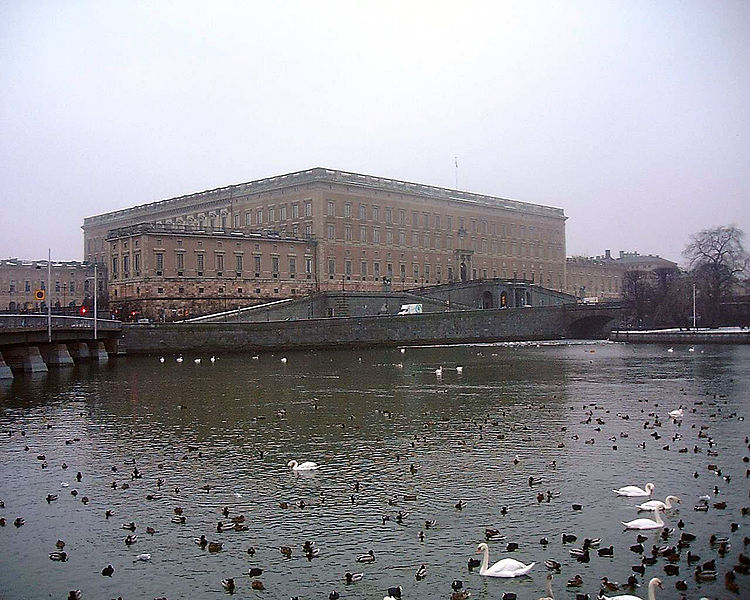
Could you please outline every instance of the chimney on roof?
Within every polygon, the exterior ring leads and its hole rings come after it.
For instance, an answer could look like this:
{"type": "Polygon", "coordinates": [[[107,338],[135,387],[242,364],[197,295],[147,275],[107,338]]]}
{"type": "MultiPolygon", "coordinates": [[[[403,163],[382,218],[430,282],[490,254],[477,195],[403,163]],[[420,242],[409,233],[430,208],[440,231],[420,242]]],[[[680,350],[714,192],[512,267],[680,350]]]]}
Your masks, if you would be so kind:
{"type": "Polygon", "coordinates": [[[609,249],[605,249],[605,259],[607,260],[611,260],[611,252],[609,249]]]}
{"type": "Polygon", "coordinates": [[[625,252],[621,250],[619,252],[619,257],[620,259],[624,258],[625,252]]]}

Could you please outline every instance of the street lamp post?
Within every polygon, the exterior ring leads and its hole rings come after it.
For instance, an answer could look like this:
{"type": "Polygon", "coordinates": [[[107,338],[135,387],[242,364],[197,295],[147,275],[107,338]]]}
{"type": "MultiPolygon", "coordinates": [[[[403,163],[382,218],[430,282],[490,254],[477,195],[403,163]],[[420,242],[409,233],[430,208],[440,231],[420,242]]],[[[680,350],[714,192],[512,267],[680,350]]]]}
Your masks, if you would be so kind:
{"type": "Polygon", "coordinates": [[[696,310],[696,285],[697,284],[693,283],[693,329],[695,330],[697,329],[696,310]]]}
{"type": "Polygon", "coordinates": [[[48,248],[48,262],[47,285],[47,294],[50,295],[47,299],[48,342],[51,343],[52,339],[52,334],[51,336],[52,329],[51,312],[51,248],[48,248]]]}
{"type": "Polygon", "coordinates": [[[94,267],[94,287],[93,291],[94,295],[94,303],[93,307],[94,315],[94,338],[95,342],[98,338],[97,323],[97,307],[98,285],[97,269],[97,265],[95,262],[94,267]]]}
{"type": "Polygon", "coordinates": [[[94,267],[94,274],[93,278],[88,276],[85,281],[93,280],[93,313],[94,311],[93,320],[93,326],[94,340],[98,340],[97,321],[97,304],[98,286],[97,265],[95,262],[94,267]]]}

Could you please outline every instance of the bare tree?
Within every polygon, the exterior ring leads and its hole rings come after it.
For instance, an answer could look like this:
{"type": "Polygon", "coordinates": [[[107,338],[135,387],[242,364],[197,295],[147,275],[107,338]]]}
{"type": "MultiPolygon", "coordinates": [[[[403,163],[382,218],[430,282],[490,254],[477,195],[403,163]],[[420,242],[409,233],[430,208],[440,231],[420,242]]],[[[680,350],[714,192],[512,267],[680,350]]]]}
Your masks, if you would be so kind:
{"type": "Polygon", "coordinates": [[[691,241],[682,253],[689,261],[694,279],[701,292],[701,312],[707,325],[717,325],[721,316],[721,303],[730,296],[732,286],[738,279],[739,275],[748,268],[748,255],[743,246],[742,241],[744,234],[742,230],[733,225],[704,230],[692,236],[691,241]]]}

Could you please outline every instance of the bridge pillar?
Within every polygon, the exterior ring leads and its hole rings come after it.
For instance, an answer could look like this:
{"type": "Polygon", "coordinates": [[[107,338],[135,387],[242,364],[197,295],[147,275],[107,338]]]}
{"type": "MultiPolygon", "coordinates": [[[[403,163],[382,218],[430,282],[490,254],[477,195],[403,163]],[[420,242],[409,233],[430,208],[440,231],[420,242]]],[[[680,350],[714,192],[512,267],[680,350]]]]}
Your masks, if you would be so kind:
{"type": "Polygon", "coordinates": [[[87,360],[91,358],[88,345],[83,342],[74,342],[68,344],[68,349],[70,353],[75,361],[83,360],[87,360]]]}
{"type": "Polygon", "coordinates": [[[3,354],[6,362],[14,369],[28,373],[47,372],[48,369],[41,355],[37,346],[14,346],[3,349],[3,354]]]}
{"type": "Polygon", "coordinates": [[[66,367],[75,365],[73,359],[69,353],[67,347],[64,343],[54,343],[50,344],[44,344],[39,346],[39,350],[45,362],[48,367],[66,367]]]}
{"type": "Polygon", "coordinates": [[[13,375],[12,371],[8,365],[5,362],[3,358],[2,353],[0,353],[0,379],[12,379],[13,375]]]}
{"type": "Polygon", "coordinates": [[[120,353],[119,342],[119,338],[107,338],[104,342],[107,354],[111,357],[112,356],[116,356],[120,353]]]}
{"type": "Polygon", "coordinates": [[[95,341],[88,344],[90,356],[92,360],[103,362],[107,362],[109,357],[106,350],[104,342],[95,341]]]}

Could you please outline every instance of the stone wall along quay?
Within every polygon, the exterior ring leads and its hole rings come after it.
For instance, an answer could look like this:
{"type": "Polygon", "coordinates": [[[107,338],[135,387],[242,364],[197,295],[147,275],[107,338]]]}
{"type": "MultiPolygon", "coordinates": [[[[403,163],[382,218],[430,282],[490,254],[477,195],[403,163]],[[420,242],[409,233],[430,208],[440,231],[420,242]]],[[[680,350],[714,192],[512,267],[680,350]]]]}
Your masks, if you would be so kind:
{"type": "Polygon", "coordinates": [[[676,329],[641,331],[620,330],[612,331],[610,335],[610,341],[637,343],[674,344],[750,344],[750,329],[734,328],[720,328],[718,329],[680,330],[676,329]]]}
{"type": "Polygon", "coordinates": [[[556,307],[482,310],[397,316],[390,315],[326,319],[314,319],[245,323],[178,323],[134,324],[124,326],[121,347],[128,354],[154,354],[200,352],[248,352],[264,350],[304,349],[339,347],[389,346],[554,339],[565,338],[566,318],[564,311],[556,307]]]}

